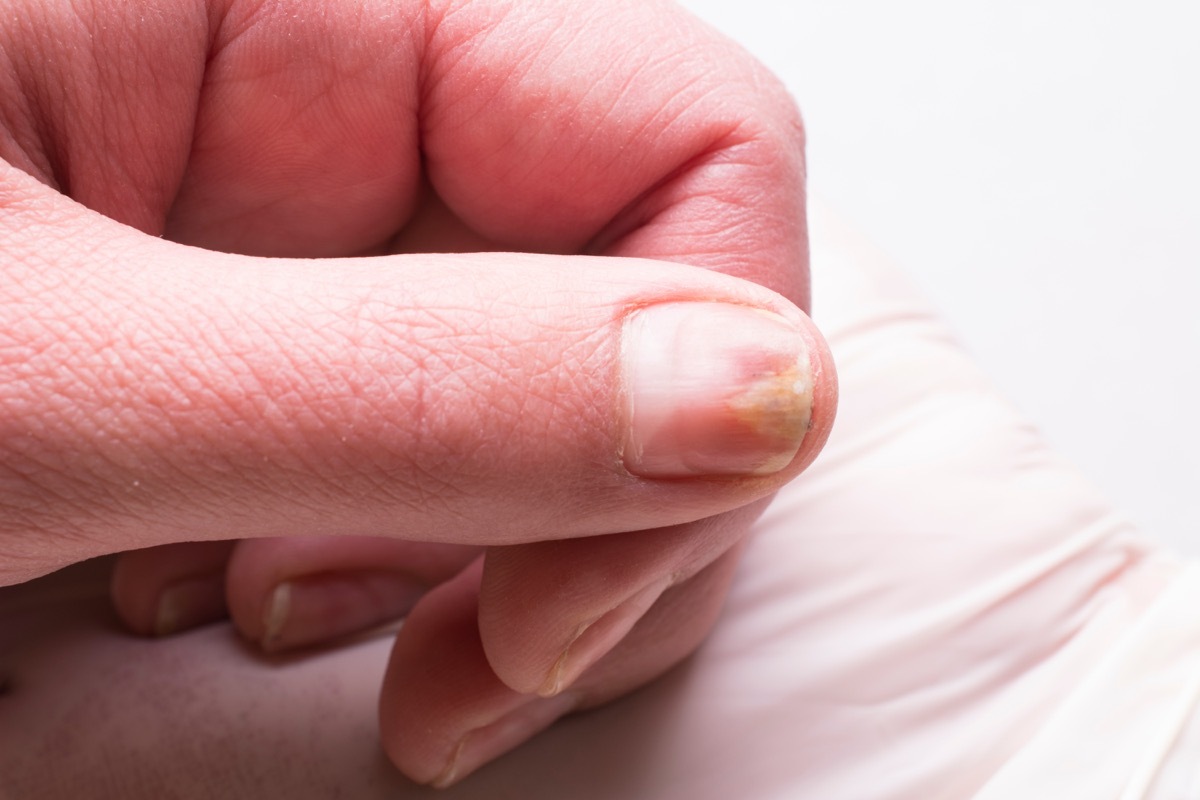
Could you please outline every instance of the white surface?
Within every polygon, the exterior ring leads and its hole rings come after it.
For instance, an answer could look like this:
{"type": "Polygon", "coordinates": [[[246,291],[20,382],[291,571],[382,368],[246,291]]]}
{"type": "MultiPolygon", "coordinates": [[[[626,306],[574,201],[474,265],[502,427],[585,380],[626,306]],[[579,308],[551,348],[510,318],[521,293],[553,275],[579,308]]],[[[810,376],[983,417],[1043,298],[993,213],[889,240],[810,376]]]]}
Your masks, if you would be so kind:
{"type": "Polygon", "coordinates": [[[1200,209],[1200,3],[1158,1],[1135,3],[1052,0],[1006,4],[928,0],[904,3],[873,0],[787,2],[783,0],[686,0],[683,4],[743,44],[784,78],[804,110],[809,136],[810,187],[913,275],[1007,395],[1148,533],[1200,554],[1200,420],[1200,209]]]}

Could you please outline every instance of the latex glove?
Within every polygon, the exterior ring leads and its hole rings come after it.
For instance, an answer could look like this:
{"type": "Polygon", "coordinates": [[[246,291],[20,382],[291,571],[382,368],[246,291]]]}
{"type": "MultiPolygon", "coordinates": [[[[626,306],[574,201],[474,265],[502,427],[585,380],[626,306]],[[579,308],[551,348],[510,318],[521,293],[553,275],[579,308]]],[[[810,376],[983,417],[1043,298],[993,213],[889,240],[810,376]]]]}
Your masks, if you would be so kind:
{"type": "MultiPolygon", "coordinates": [[[[1182,563],[1148,545],[1003,401],[930,311],[889,267],[823,216],[814,222],[815,275],[843,384],[843,410],[827,451],[808,474],[782,492],[756,530],[715,633],[690,661],[650,687],[600,710],[565,719],[537,738],[438,796],[662,800],[822,800],[983,798],[1190,798],[1186,768],[1195,763],[1195,730],[1184,725],[1193,710],[1196,660],[1195,585],[1182,563]]],[[[67,796],[85,785],[89,797],[433,797],[392,773],[376,748],[374,687],[389,655],[386,637],[292,658],[255,659],[225,627],[214,626],[157,643],[123,637],[103,607],[103,575],[89,585],[66,579],[10,589],[0,596],[0,624],[11,690],[0,702],[0,787],[17,796],[67,796]]],[[[653,612],[631,635],[639,642],[662,634],[653,612]]]]}
{"type": "Polygon", "coordinates": [[[9,3],[0,29],[0,437],[0,582],[14,583],[96,554],[201,540],[125,561],[115,591],[124,616],[138,629],[177,630],[224,612],[225,538],[307,537],[240,548],[229,565],[232,611],[246,634],[274,649],[309,642],[404,613],[431,584],[442,586],[408,616],[384,690],[384,740],[393,759],[415,779],[447,784],[571,708],[595,705],[642,684],[686,656],[711,627],[744,537],[766,498],[815,457],[832,421],[835,388],[826,348],[800,308],[808,298],[801,125],[779,83],[746,55],[669,3],[642,0],[419,2],[328,0],[50,4],[9,3]],[[632,641],[591,672],[648,609],[670,635],[632,641]],[[501,248],[568,255],[385,255],[501,248]],[[389,537],[400,542],[308,540],[320,534],[389,537]]]}

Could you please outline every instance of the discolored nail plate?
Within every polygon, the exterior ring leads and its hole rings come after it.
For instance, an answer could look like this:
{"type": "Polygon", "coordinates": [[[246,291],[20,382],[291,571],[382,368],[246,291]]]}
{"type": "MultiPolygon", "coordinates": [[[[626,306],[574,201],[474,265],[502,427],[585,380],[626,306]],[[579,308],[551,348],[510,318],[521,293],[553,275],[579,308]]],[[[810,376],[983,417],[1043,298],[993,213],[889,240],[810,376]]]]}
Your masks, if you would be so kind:
{"type": "Polygon", "coordinates": [[[626,432],[622,456],[629,472],[643,477],[674,478],[708,475],[765,475],[780,471],[793,461],[809,428],[813,398],[813,374],[809,352],[799,327],[781,316],[758,308],[720,303],[680,302],[651,306],[632,313],[625,323],[622,349],[626,432]]]}

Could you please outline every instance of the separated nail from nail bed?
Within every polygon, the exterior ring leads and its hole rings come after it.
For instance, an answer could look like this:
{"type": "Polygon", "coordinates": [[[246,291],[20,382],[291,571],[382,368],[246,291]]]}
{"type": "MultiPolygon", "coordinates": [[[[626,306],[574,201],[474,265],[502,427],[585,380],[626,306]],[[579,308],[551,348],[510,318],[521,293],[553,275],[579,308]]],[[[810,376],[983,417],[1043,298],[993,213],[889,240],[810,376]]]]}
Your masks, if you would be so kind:
{"type": "Polygon", "coordinates": [[[580,697],[566,693],[550,698],[532,697],[521,705],[505,714],[495,721],[473,729],[459,739],[442,771],[430,784],[435,788],[445,788],[457,782],[481,766],[521,744],[548,727],[561,717],[571,712],[580,703],[580,697]]]}
{"type": "Polygon", "coordinates": [[[201,576],[184,579],[164,589],[158,599],[153,632],[155,636],[167,636],[222,619],[227,615],[224,577],[222,573],[209,576],[201,576]]]}
{"type": "Polygon", "coordinates": [[[792,462],[810,425],[814,378],[808,350],[800,329],[782,316],[758,308],[711,302],[675,302],[646,307],[631,314],[625,323],[622,347],[626,435],[622,459],[631,473],[644,477],[668,478],[707,475],[764,475],[777,472],[792,462]]]}
{"type": "Polygon", "coordinates": [[[539,695],[546,697],[557,695],[576,681],[580,675],[606,655],[634,626],[670,585],[670,581],[665,579],[640,590],[591,622],[581,627],[574,638],[566,647],[538,691],[539,695]]]}

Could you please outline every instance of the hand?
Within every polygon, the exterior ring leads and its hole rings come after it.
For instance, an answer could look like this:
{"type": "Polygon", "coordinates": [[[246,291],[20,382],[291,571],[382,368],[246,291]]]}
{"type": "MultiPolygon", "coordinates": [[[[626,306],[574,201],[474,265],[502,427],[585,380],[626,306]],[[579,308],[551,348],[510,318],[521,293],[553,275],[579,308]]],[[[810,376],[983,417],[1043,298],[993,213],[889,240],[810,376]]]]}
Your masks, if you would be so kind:
{"type": "Polygon", "coordinates": [[[231,613],[245,633],[276,649],[312,642],[409,611],[383,690],[384,741],[393,759],[415,779],[447,784],[569,709],[595,705],[645,682],[689,654],[712,625],[746,531],[767,497],[810,463],[829,432],[836,390],[827,350],[803,313],[808,298],[800,121],[784,91],[749,58],[669,4],[654,2],[262,2],[48,5],[16,3],[1,25],[0,248],[0,582],[18,582],[98,554],[175,543],[124,561],[114,593],[134,627],[180,629],[223,612],[225,574],[231,613]],[[230,545],[215,541],[274,536],[306,538],[230,545]]]}
{"type": "MultiPolygon", "coordinates": [[[[757,525],[718,628],[693,659],[660,682],[602,710],[568,720],[441,795],[448,798],[723,800],[730,797],[817,797],[829,800],[974,797],[989,784],[996,798],[1037,797],[1052,785],[1056,797],[1116,797],[1146,763],[1147,748],[1173,739],[1132,723],[1129,711],[1184,709],[1156,678],[1150,699],[1113,714],[1115,694],[1079,698],[1179,572],[1179,562],[1142,540],[995,392],[936,317],[888,265],[827,217],[814,221],[814,253],[824,321],[841,368],[843,411],[824,456],[802,480],[787,487],[757,525]],[[1080,699],[1119,731],[1095,729],[1044,741],[1067,702],[1080,699]],[[1034,754],[1050,762],[1022,791],[1004,783],[1034,754]]],[[[157,643],[121,636],[96,601],[106,587],[65,577],[0,593],[0,630],[26,629],[0,642],[12,688],[0,701],[0,786],[16,796],[61,796],[85,779],[96,798],[159,797],[190,786],[194,796],[324,798],[337,792],[363,799],[429,797],[390,773],[372,750],[375,678],[385,669],[388,641],[373,636],[346,647],[255,665],[221,625],[157,643]]],[[[1175,652],[1170,637],[1136,653],[1146,663],[1155,651],[1175,652]]]]}

